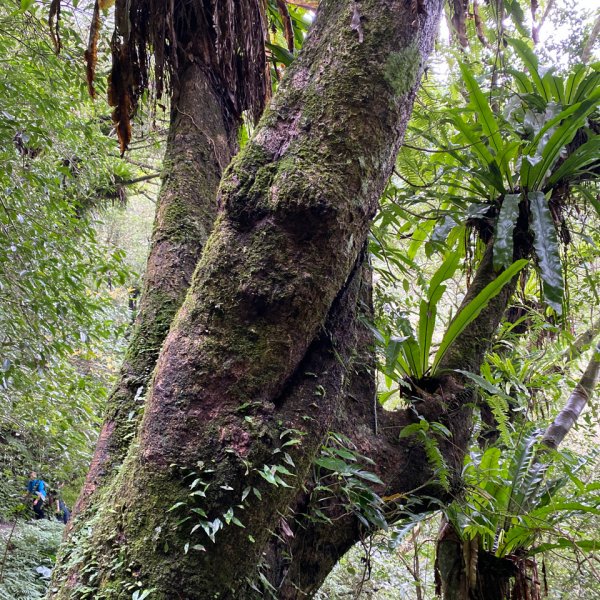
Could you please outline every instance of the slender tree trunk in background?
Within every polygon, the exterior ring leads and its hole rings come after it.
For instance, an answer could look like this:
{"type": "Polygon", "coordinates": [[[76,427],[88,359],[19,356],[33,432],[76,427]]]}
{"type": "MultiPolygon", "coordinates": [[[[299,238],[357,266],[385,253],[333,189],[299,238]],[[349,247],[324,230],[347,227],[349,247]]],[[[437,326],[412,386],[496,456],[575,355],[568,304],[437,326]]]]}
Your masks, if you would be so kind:
{"type": "Polygon", "coordinates": [[[297,496],[338,410],[350,354],[355,344],[347,319],[360,297],[362,250],[377,202],[394,163],[426,59],[432,48],[441,9],[440,0],[425,1],[422,14],[415,14],[403,0],[324,1],[300,57],[294,62],[254,137],[230,167],[221,188],[221,210],[183,306],[175,320],[160,355],[138,437],[96,516],[89,522],[91,536],[80,536],[79,556],[91,567],[65,562],[53,598],[75,597],[77,586],[91,586],[95,597],[130,598],[134,587],[154,588],[154,598],[238,598],[250,581],[260,585],[261,557],[282,516],[297,496]],[[286,451],[294,466],[282,461],[286,451]]]}
{"type": "Polygon", "coordinates": [[[145,396],[158,354],[177,310],[181,305],[190,284],[194,268],[214,223],[217,211],[216,194],[221,175],[236,150],[236,124],[226,114],[221,100],[201,68],[193,64],[181,69],[179,91],[172,99],[171,120],[163,169],[163,184],[158,198],[155,220],[141,299],[132,337],[116,386],[109,398],[104,422],[82,492],[75,508],[75,516],[91,505],[95,494],[108,484],[125,457],[140,420],[145,396]]]}
{"type": "Polygon", "coordinates": [[[597,345],[593,351],[592,357],[583,375],[573,391],[564,407],[555,418],[553,422],[545,431],[542,441],[544,445],[551,449],[557,449],[576,422],[581,413],[586,406],[595,389],[599,379],[600,371],[600,345],[597,345]]]}

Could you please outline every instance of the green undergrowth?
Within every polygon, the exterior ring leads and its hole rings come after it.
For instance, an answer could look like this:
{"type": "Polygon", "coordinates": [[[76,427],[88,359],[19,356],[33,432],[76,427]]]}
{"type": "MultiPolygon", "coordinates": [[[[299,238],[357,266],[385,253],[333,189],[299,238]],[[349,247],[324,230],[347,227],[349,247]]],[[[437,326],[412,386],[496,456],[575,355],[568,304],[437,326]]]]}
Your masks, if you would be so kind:
{"type": "Polygon", "coordinates": [[[12,523],[0,523],[0,571],[3,565],[2,579],[0,583],[0,600],[36,600],[44,598],[48,586],[49,580],[36,572],[36,568],[41,567],[52,569],[65,526],[58,521],[42,520],[40,521],[18,522],[10,541],[7,553],[7,544],[12,528],[12,523]]]}

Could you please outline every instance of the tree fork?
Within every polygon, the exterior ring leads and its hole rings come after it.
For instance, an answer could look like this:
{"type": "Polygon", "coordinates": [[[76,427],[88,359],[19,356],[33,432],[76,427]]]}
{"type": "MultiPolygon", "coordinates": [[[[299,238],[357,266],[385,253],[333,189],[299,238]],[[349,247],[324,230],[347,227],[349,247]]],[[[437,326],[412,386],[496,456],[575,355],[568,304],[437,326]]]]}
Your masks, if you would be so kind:
{"type": "MultiPolygon", "coordinates": [[[[369,223],[395,160],[425,61],[432,48],[441,7],[439,0],[426,2],[422,14],[415,15],[403,0],[324,1],[301,55],[289,69],[278,94],[255,135],[229,169],[221,187],[221,212],[193,279],[192,286],[162,349],[139,435],[94,522],[89,554],[98,564],[93,583],[98,593],[125,599],[128,584],[155,588],[155,598],[234,598],[238,589],[259,574],[261,553],[284,510],[301,485],[325,436],[332,405],[319,387],[326,373],[304,371],[308,349],[328,342],[320,333],[331,309],[350,294],[349,279],[367,235],[369,223]],[[188,525],[178,526],[182,515],[171,509],[179,501],[208,515],[204,527],[213,527],[214,543],[197,533],[191,538],[188,525]],[[260,473],[272,473],[287,439],[296,477],[281,475],[288,486],[268,484],[260,473]],[[193,470],[202,481],[203,499],[190,498],[188,475],[193,470]],[[262,491],[262,501],[244,504],[242,498],[248,486],[262,491]],[[245,526],[223,525],[232,509],[245,526]],[[205,551],[190,548],[204,544],[205,551]]],[[[68,583],[54,597],[71,597],[68,583]]],[[[202,514],[181,509],[187,517],[202,514]]]]}
{"type": "MultiPolygon", "coordinates": [[[[342,392],[332,430],[347,435],[359,450],[376,463],[372,468],[386,485],[376,490],[379,495],[388,499],[386,509],[390,523],[397,519],[397,503],[420,494],[435,498],[442,502],[450,500],[453,493],[460,493],[462,465],[470,435],[472,393],[465,389],[462,377],[451,371],[450,363],[446,363],[448,371],[440,380],[437,391],[415,406],[428,420],[442,422],[452,433],[451,440],[439,439],[438,443],[450,472],[451,491],[444,490],[438,483],[422,447],[399,438],[402,428],[414,422],[416,417],[414,409],[406,409],[393,412],[386,411],[375,401],[374,360],[372,353],[373,338],[361,319],[354,319],[356,345],[346,387],[342,392]]],[[[311,484],[307,484],[308,490],[300,493],[285,520],[285,527],[280,526],[271,541],[265,559],[265,572],[281,600],[298,600],[312,596],[318,589],[331,569],[346,551],[363,537],[370,534],[355,515],[335,497],[326,505],[314,506],[310,497],[311,484]],[[316,515],[315,508],[331,518],[329,523],[316,515]]],[[[462,357],[465,362],[478,371],[516,286],[516,277],[493,299],[456,341],[450,357],[462,357]]],[[[461,306],[465,306],[498,275],[492,267],[492,247],[490,243],[475,274],[472,284],[461,306]]],[[[370,315],[370,289],[368,283],[363,286],[361,309],[363,319],[370,315]]],[[[431,506],[424,502],[422,509],[427,510],[431,506]]]]}

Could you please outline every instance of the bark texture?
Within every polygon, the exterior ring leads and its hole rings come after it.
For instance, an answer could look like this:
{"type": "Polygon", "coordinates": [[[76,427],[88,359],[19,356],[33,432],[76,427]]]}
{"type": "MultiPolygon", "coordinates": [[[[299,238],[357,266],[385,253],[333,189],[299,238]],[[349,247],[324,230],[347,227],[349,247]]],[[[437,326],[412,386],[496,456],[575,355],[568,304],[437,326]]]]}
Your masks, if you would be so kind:
{"type": "Polygon", "coordinates": [[[418,15],[402,0],[324,1],[302,54],[292,66],[256,134],[229,169],[221,187],[221,211],[192,281],[192,287],[172,326],[160,356],[139,435],[102,506],[81,537],[79,550],[85,570],[74,555],[52,597],[76,597],[86,587],[97,598],[129,598],[136,587],[154,588],[154,598],[240,598],[239,591],[260,587],[263,552],[287,507],[294,501],[339,407],[335,403],[347,377],[347,363],[356,344],[347,321],[360,294],[361,255],[370,222],[402,138],[425,61],[432,48],[441,7],[440,0],[427,1],[418,15]],[[286,451],[294,466],[290,475],[281,470],[286,451]]]}
{"type": "Polygon", "coordinates": [[[441,529],[436,548],[436,583],[438,587],[438,592],[444,600],[504,600],[510,597],[510,581],[517,573],[517,568],[513,562],[505,558],[499,558],[489,553],[479,550],[477,538],[470,540],[462,540],[452,525],[446,522],[441,529]]]}
{"type": "Polygon", "coordinates": [[[163,182],[157,202],[157,208],[142,294],[131,340],[116,386],[108,401],[105,418],[84,487],[75,508],[75,515],[89,507],[98,488],[107,484],[122,462],[139,424],[146,392],[160,349],[175,315],[182,303],[190,284],[193,272],[216,217],[217,207],[216,196],[221,174],[231,159],[236,147],[234,123],[224,116],[222,101],[202,69],[195,64],[182,69],[179,92],[172,100],[172,114],[162,176],[163,182]]]}

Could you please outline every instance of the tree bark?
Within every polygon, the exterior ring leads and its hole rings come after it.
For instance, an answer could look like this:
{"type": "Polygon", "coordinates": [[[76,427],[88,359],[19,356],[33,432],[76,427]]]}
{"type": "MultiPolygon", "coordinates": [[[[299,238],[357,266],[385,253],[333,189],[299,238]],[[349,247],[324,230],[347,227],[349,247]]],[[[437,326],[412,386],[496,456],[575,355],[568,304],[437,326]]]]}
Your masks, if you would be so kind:
{"type": "Polygon", "coordinates": [[[297,495],[337,411],[335,392],[343,387],[347,359],[354,343],[343,325],[347,306],[355,305],[359,290],[360,255],[377,202],[392,168],[410,112],[425,60],[432,48],[441,7],[440,0],[425,2],[422,13],[414,14],[404,0],[324,1],[302,53],[290,69],[257,133],[229,169],[221,187],[221,211],[192,281],[192,286],[174,322],[159,357],[140,432],[114,482],[79,549],[90,568],[65,564],[63,580],[52,597],[68,598],[87,585],[97,597],[130,598],[134,585],[154,589],[154,598],[239,598],[238,590],[261,579],[261,556],[281,516],[297,495]],[[292,476],[281,470],[286,451],[294,465],[292,476]],[[245,526],[234,525],[233,516],[245,526]]]}
{"type": "Polygon", "coordinates": [[[599,379],[600,373],[600,344],[595,347],[589,363],[583,375],[572,392],[568,400],[563,408],[555,418],[551,425],[547,428],[542,439],[542,443],[550,449],[557,449],[576,422],[581,413],[587,404],[594,391],[599,379]]]}
{"type": "Polygon", "coordinates": [[[216,194],[222,172],[233,156],[236,146],[235,124],[226,116],[221,99],[200,66],[192,64],[181,69],[179,90],[172,99],[171,119],[162,175],[163,182],[159,196],[140,304],[128,350],[117,383],[108,400],[104,422],[85,483],[75,508],[75,516],[91,506],[96,491],[106,486],[122,462],[139,424],[146,392],[160,349],[175,315],[182,303],[190,284],[194,268],[214,223],[217,211],[216,194]]]}

